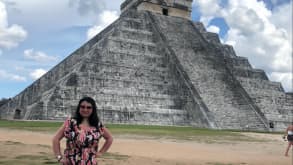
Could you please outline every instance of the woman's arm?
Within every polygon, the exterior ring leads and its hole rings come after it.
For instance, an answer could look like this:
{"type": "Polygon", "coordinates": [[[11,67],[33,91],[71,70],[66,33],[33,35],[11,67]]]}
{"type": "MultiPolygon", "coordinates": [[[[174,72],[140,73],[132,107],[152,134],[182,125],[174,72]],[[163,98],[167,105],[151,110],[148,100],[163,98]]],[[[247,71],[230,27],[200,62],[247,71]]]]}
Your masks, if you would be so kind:
{"type": "Polygon", "coordinates": [[[58,130],[53,138],[52,143],[53,152],[56,157],[59,155],[63,155],[61,153],[60,146],[60,142],[61,140],[64,136],[65,125],[63,124],[58,130]]]}
{"type": "Polygon", "coordinates": [[[99,157],[103,154],[108,151],[108,150],[111,146],[113,141],[113,138],[110,132],[107,128],[103,128],[103,136],[105,140],[105,142],[99,152],[98,151],[96,156],[99,157]]]}
{"type": "Polygon", "coordinates": [[[285,133],[286,137],[288,134],[288,132],[290,128],[290,126],[288,126],[285,133]]]}

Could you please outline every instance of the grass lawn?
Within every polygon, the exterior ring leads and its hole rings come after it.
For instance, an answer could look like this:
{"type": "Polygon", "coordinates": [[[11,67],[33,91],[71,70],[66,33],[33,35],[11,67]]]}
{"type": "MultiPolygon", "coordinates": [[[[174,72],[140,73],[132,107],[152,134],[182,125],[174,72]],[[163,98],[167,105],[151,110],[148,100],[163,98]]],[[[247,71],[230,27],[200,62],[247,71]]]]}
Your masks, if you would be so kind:
{"type": "MultiPolygon", "coordinates": [[[[234,130],[218,130],[206,129],[190,127],[164,126],[160,126],[138,125],[112,124],[106,124],[107,128],[111,131],[114,136],[121,136],[146,137],[157,139],[158,138],[163,138],[181,140],[191,140],[210,143],[214,142],[218,142],[229,141],[231,142],[235,140],[238,141],[260,141],[251,137],[244,136],[240,131],[234,130]]],[[[26,130],[40,132],[46,132],[53,133],[62,125],[63,121],[18,121],[0,120],[0,128],[17,129],[22,130],[26,130]]]]}

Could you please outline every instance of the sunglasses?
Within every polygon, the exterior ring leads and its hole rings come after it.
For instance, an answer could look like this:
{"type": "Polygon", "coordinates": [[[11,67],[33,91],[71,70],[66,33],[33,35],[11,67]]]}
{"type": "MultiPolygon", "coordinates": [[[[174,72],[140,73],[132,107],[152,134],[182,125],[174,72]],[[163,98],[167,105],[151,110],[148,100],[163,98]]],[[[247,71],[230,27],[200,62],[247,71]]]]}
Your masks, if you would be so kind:
{"type": "Polygon", "coordinates": [[[80,108],[83,109],[92,109],[92,106],[87,106],[81,105],[80,108]]]}

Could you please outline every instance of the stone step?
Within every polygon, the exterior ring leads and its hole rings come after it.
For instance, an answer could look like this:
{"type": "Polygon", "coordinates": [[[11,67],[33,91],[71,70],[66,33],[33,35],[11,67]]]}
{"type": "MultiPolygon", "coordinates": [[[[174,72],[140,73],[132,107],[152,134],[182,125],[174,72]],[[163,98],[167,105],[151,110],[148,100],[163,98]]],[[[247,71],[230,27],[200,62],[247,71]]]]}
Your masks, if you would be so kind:
{"type": "Polygon", "coordinates": [[[80,67],[79,71],[82,72],[97,72],[95,73],[103,72],[107,70],[118,72],[119,72],[119,69],[122,72],[136,72],[138,71],[143,72],[154,73],[165,74],[169,73],[169,71],[168,67],[162,64],[151,63],[147,64],[120,64],[108,62],[103,62],[97,61],[99,62],[91,61],[86,61],[86,63],[82,64],[80,67]]]}
{"type": "Polygon", "coordinates": [[[177,90],[177,88],[172,84],[162,84],[156,85],[149,83],[149,84],[145,82],[140,82],[140,83],[134,80],[131,81],[133,82],[121,82],[123,81],[118,82],[108,81],[100,80],[103,81],[103,86],[98,86],[105,89],[109,88],[111,89],[115,89],[128,90],[142,92],[156,92],[167,93],[171,94],[176,92],[177,90]]]}
{"type": "Polygon", "coordinates": [[[140,89],[147,89],[160,90],[165,91],[166,89],[170,89],[174,88],[174,85],[172,83],[168,83],[168,84],[162,82],[158,83],[154,83],[152,82],[148,83],[143,81],[129,80],[110,79],[109,79],[100,79],[98,83],[97,84],[103,83],[103,87],[113,87],[128,88],[130,87],[140,89]]]}
{"type": "MultiPolygon", "coordinates": [[[[267,114],[268,118],[272,119],[272,121],[288,121],[286,122],[291,121],[293,120],[293,113],[289,113],[290,114],[282,114],[274,115],[272,114],[268,115],[267,114]]],[[[290,111],[292,112],[292,110],[290,111]]]]}
{"type": "Polygon", "coordinates": [[[251,118],[247,120],[244,120],[247,118],[238,118],[234,116],[236,115],[227,115],[229,116],[225,116],[222,120],[220,120],[217,122],[221,124],[221,125],[228,129],[239,129],[256,130],[264,130],[265,128],[264,124],[257,118],[251,118]]]}
{"type": "MultiPolygon", "coordinates": [[[[162,109],[169,109],[173,110],[173,107],[175,110],[176,106],[174,105],[167,105],[149,104],[145,103],[127,104],[121,104],[121,102],[100,102],[99,106],[101,110],[102,109],[120,109],[122,111],[134,111],[143,110],[140,112],[156,112],[154,111],[145,111],[145,109],[155,110],[162,109]]],[[[160,113],[165,113],[163,112],[157,112],[160,113]]]]}
{"type": "Polygon", "coordinates": [[[157,54],[153,54],[144,52],[134,52],[127,50],[120,50],[116,49],[114,50],[110,49],[106,50],[110,53],[117,54],[125,54],[129,56],[134,56],[132,57],[140,56],[148,58],[166,58],[166,56],[163,51],[161,51],[157,54]]]}
{"type": "Polygon", "coordinates": [[[108,51],[104,53],[104,56],[99,57],[99,62],[106,63],[110,63],[122,65],[127,65],[131,66],[140,65],[145,65],[147,66],[154,63],[158,65],[158,66],[162,65],[166,65],[166,57],[162,56],[155,56],[151,57],[151,56],[140,55],[128,54],[120,53],[112,51],[108,51]]]}
{"type": "MultiPolygon", "coordinates": [[[[82,84],[87,85],[92,85],[99,84],[102,86],[106,86],[110,84],[108,83],[113,83],[113,81],[119,81],[123,82],[127,87],[128,84],[128,86],[133,84],[132,82],[134,81],[141,85],[146,84],[161,86],[172,86],[174,83],[174,79],[170,76],[169,75],[158,77],[154,77],[149,79],[146,75],[141,77],[135,76],[135,72],[131,72],[131,74],[126,74],[116,75],[111,72],[111,75],[107,75],[108,71],[106,69],[100,72],[80,72],[78,76],[79,77],[85,77],[85,79],[78,79],[78,82],[81,86],[82,84]]],[[[118,71],[117,74],[120,74],[118,71]]]]}
{"type": "Polygon", "coordinates": [[[285,104],[279,104],[278,107],[279,111],[282,115],[284,113],[288,114],[292,114],[293,116],[293,112],[292,105],[289,104],[285,105],[287,104],[283,105],[285,104]]]}
{"type": "Polygon", "coordinates": [[[81,72],[82,76],[85,77],[91,77],[91,79],[97,79],[94,77],[98,77],[100,79],[115,79],[124,81],[133,80],[140,82],[153,83],[160,84],[171,85],[174,80],[173,81],[172,75],[167,73],[163,71],[149,70],[137,69],[131,68],[117,67],[117,66],[112,68],[112,70],[107,70],[108,67],[102,67],[103,64],[99,64],[100,66],[99,71],[95,72],[94,71],[90,72],[81,72]]]}
{"type": "Polygon", "coordinates": [[[123,112],[118,109],[99,109],[100,114],[98,115],[100,116],[102,120],[113,123],[124,123],[131,124],[131,123],[135,124],[150,125],[189,125],[188,115],[185,113],[178,113],[170,111],[172,113],[161,113],[159,112],[164,112],[164,110],[158,109],[157,112],[147,111],[148,110],[142,111],[141,110],[135,111],[127,111],[123,112]]]}
{"type": "Polygon", "coordinates": [[[128,40],[120,38],[114,37],[110,37],[108,41],[107,39],[107,48],[112,51],[119,51],[119,50],[132,52],[135,53],[157,54],[159,53],[159,49],[155,43],[149,42],[144,42],[133,40],[128,39],[128,40]]]}
{"type": "Polygon", "coordinates": [[[141,40],[126,38],[119,37],[115,36],[110,36],[108,39],[108,40],[113,41],[120,43],[123,42],[124,44],[124,42],[133,44],[137,44],[145,46],[157,47],[157,45],[153,42],[151,41],[149,42],[141,40]]]}
{"type": "MultiPolygon", "coordinates": [[[[124,77],[112,75],[99,75],[98,74],[99,78],[93,78],[98,75],[96,73],[95,75],[91,74],[94,75],[89,78],[87,78],[92,80],[91,84],[92,83],[96,82],[101,84],[102,85],[107,85],[107,81],[109,80],[113,80],[126,81],[133,80],[138,82],[142,82],[148,84],[154,83],[155,84],[159,84],[163,85],[163,84],[168,85],[172,85],[172,83],[174,83],[167,79],[161,79],[153,78],[149,79],[145,77],[138,78],[134,78],[124,77]],[[102,81],[99,80],[102,79],[102,81]]],[[[87,80],[80,80],[79,83],[81,85],[88,85],[87,80]]],[[[86,77],[88,77],[87,75],[86,77]]]]}
{"type": "MultiPolygon", "coordinates": [[[[179,107],[180,106],[175,105],[173,101],[172,100],[168,100],[166,99],[165,103],[159,102],[161,103],[156,103],[152,104],[148,102],[139,101],[141,102],[133,102],[140,99],[132,100],[127,100],[122,102],[122,100],[118,100],[112,101],[99,99],[99,105],[104,107],[111,106],[128,107],[140,107],[157,108],[166,108],[175,109],[179,107]]],[[[130,97],[126,97],[124,98],[128,98],[130,97]]],[[[121,98],[123,98],[122,96],[121,98]]]]}
{"type": "Polygon", "coordinates": [[[154,33],[151,31],[146,30],[142,29],[143,30],[139,29],[135,29],[123,27],[121,27],[118,29],[124,32],[131,32],[135,34],[142,34],[152,36],[154,33]]]}
{"type": "Polygon", "coordinates": [[[156,42],[156,38],[154,36],[152,32],[146,30],[134,29],[124,27],[120,29],[119,29],[114,32],[112,36],[118,37],[121,38],[134,40],[142,42],[156,42]]]}
{"type": "Polygon", "coordinates": [[[186,114],[188,113],[184,110],[180,109],[168,109],[160,108],[144,107],[145,106],[139,107],[132,107],[128,106],[124,107],[118,106],[105,106],[97,105],[97,108],[103,110],[109,110],[120,111],[133,112],[150,113],[167,114],[186,114]]]}
{"type": "Polygon", "coordinates": [[[219,35],[217,33],[207,32],[203,32],[205,33],[201,33],[206,40],[210,43],[217,44],[221,44],[221,42],[219,38],[219,35]]]}
{"type": "Polygon", "coordinates": [[[273,97],[275,98],[280,97],[285,99],[285,93],[281,91],[273,89],[268,89],[254,88],[256,89],[252,88],[249,88],[249,86],[244,86],[243,84],[243,86],[245,89],[249,94],[250,95],[254,97],[260,97],[258,96],[267,97],[273,97]]]}
{"type": "Polygon", "coordinates": [[[82,91],[86,91],[86,93],[93,95],[102,94],[106,94],[112,97],[113,96],[120,96],[129,97],[148,98],[165,99],[170,99],[174,98],[174,95],[159,93],[152,92],[148,93],[137,93],[130,91],[120,91],[108,89],[103,90],[103,88],[97,86],[98,89],[93,90],[87,86],[81,86],[76,89],[76,90],[80,92],[82,91]]]}
{"type": "Polygon", "coordinates": [[[106,71],[105,69],[101,76],[104,75],[108,77],[120,77],[120,79],[130,79],[143,80],[151,82],[154,81],[163,81],[163,82],[167,81],[172,80],[171,74],[170,76],[169,74],[162,72],[157,72],[149,70],[132,70],[126,69],[128,70],[124,70],[120,69],[122,70],[112,70],[106,71]],[[128,71],[130,72],[125,72],[128,71]]]}
{"type": "Polygon", "coordinates": [[[240,77],[246,77],[256,79],[264,80],[268,80],[268,78],[265,72],[263,71],[265,70],[257,69],[251,69],[239,67],[234,67],[234,70],[232,71],[235,76],[240,77]]]}
{"type": "Polygon", "coordinates": [[[168,83],[160,82],[149,82],[133,80],[134,79],[129,80],[111,79],[102,79],[97,78],[96,80],[95,78],[95,84],[103,84],[100,86],[105,87],[127,87],[125,88],[131,87],[136,88],[143,87],[147,89],[152,88],[150,89],[158,90],[162,90],[175,87],[173,86],[175,85],[171,83],[173,82],[168,83]]]}
{"type": "Polygon", "coordinates": [[[102,88],[97,91],[97,92],[110,95],[116,94],[117,95],[129,96],[144,97],[161,98],[169,98],[171,97],[170,94],[157,91],[150,91],[146,92],[134,90],[124,90],[116,88],[117,89],[106,88],[102,88]]]}
{"type": "Polygon", "coordinates": [[[281,83],[277,82],[273,82],[268,80],[257,79],[244,77],[237,77],[237,79],[243,86],[248,87],[252,90],[260,90],[264,89],[265,90],[278,91],[283,93],[283,89],[281,83]]]}
{"type": "Polygon", "coordinates": [[[126,94],[127,96],[129,92],[130,93],[134,95],[139,95],[137,94],[144,95],[152,95],[161,94],[176,95],[176,89],[174,88],[162,88],[158,90],[159,89],[150,88],[146,88],[145,89],[144,84],[139,84],[142,86],[136,87],[121,87],[115,86],[117,87],[111,86],[106,87],[104,86],[102,87],[98,86],[96,86],[100,88],[96,91],[98,92],[105,93],[110,90],[111,91],[117,91],[117,94],[122,93],[128,93],[126,94]]]}
{"type": "Polygon", "coordinates": [[[137,17],[123,17],[122,21],[123,20],[124,21],[128,21],[140,23],[144,23],[144,22],[137,14],[137,17]]]}
{"type": "Polygon", "coordinates": [[[150,24],[146,24],[142,19],[138,18],[123,18],[121,25],[121,27],[123,27],[133,29],[142,30],[151,31],[151,29],[152,29],[150,24]]]}
{"type": "Polygon", "coordinates": [[[146,96],[144,97],[132,95],[122,95],[118,93],[118,94],[101,93],[97,93],[95,94],[97,97],[97,104],[101,104],[105,103],[110,102],[114,104],[118,104],[133,105],[141,104],[148,105],[167,105],[171,107],[172,106],[176,107],[177,106],[175,102],[174,101],[181,99],[180,97],[176,96],[170,96],[172,95],[161,97],[154,97],[146,96]],[[123,101],[123,102],[121,101],[122,99],[123,101]]]}
{"type": "Polygon", "coordinates": [[[232,64],[233,67],[236,67],[246,69],[252,69],[252,67],[249,62],[248,60],[249,59],[245,57],[241,57],[237,56],[233,58],[227,58],[225,59],[228,64],[232,64]]]}
{"type": "Polygon", "coordinates": [[[195,28],[201,33],[207,32],[207,31],[203,23],[201,22],[194,21],[192,22],[195,28]]]}

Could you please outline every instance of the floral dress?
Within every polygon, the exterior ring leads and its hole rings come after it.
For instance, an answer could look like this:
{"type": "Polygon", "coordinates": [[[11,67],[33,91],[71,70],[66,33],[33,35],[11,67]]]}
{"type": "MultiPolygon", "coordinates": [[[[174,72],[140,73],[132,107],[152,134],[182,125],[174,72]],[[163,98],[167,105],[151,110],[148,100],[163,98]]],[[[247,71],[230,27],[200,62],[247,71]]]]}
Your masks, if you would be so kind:
{"type": "Polygon", "coordinates": [[[67,164],[72,165],[97,165],[96,154],[98,150],[98,146],[99,140],[102,136],[103,132],[103,127],[101,123],[99,123],[100,128],[90,127],[82,127],[78,126],[76,120],[72,118],[68,118],[65,122],[65,129],[64,133],[66,140],[66,147],[64,151],[64,155],[67,161],[67,164]]]}

